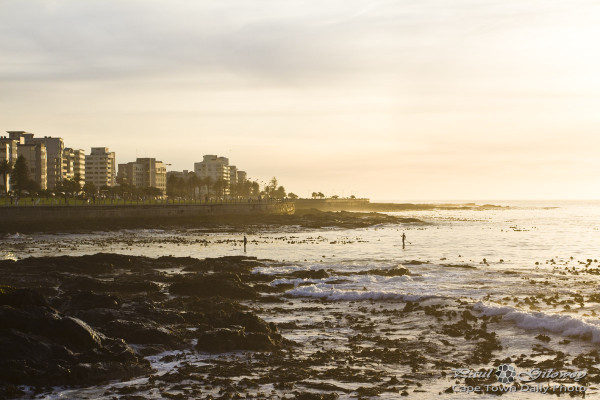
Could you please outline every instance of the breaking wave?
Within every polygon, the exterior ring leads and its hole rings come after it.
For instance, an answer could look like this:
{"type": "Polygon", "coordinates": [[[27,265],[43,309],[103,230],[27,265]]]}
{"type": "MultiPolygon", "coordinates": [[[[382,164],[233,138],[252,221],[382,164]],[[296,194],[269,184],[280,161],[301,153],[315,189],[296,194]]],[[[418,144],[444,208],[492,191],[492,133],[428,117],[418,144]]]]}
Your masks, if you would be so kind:
{"type": "Polygon", "coordinates": [[[392,299],[404,301],[419,301],[428,298],[437,297],[435,296],[410,295],[399,293],[394,291],[376,290],[362,290],[340,289],[332,287],[328,285],[309,285],[294,288],[285,293],[289,295],[299,297],[304,297],[319,298],[333,301],[342,300],[350,301],[355,300],[390,300],[392,299]]]}
{"type": "Polygon", "coordinates": [[[514,322],[519,328],[530,330],[538,330],[542,329],[562,336],[577,337],[590,340],[594,343],[600,343],[600,326],[580,319],[565,315],[551,315],[540,312],[530,312],[520,311],[510,307],[502,307],[486,305],[481,302],[477,302],[473,309],[487,316],[502,316],[503,320],[514,322]]]}

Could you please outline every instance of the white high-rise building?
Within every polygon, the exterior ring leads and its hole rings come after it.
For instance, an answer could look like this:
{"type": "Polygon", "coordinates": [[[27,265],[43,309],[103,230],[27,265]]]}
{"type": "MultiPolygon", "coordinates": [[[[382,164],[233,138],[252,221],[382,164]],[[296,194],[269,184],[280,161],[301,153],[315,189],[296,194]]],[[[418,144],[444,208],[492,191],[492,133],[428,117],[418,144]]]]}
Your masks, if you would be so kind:
{"type": "Polygon", "coordinates": [[[30,143],[28,144],[20,144],[17,146],[18,156],[23,156],[25,159],[29,168],[29,177],[38,184],[40,190],[47,190],[47,155],[44,143],[30,143]]]}
{"type": "Polygon", "coordinates": [[[230,188],[236,186],[238,181],[237,178],[237,167],[232,165],[233,166],[229,166],[230,174],[230,178],[229,182],[230,188]]]}
{"type": "Polygon", "coordinates": [[[64,152],[63,163],[63,179],[74,179],[78,174],[82,182],[85,182],[85,154],[84,150],[68,148],[65,148],[64,152]]]}
{"type": "Polygon", "coordinates": [[[137,158],[136,161],[118,165],[118,176],[131,185],[138,187],[154,187],[160,189],[164,195],[166,192],[166,167],[162,161],[158,161],[154,158],[137,158]]]}
{"type": "MultiPolygon", "coordinates": [[[[10,165],[14,165],[18,156],[17,147],[23,140],[21,141],[5,137],[0,137],[0,162],[7,161],[10,165]]],[[[6,192],[11,190],[10,181],[10,174],[8,174],[4,177],[0,177],[0,184],[6,192]],[[7,185],[5,188],[5,184],[7,185]]]]}
{"type": "Polygon", "coordinates": [[[204,155],[202,162],[194,163],[194,171],[200,179],[210,178],[213,184],[220,181],[223,181],[223,194],[229,194],[230,170],[228,157],[219,157],[216,155],[204,155]]]}
{"type": "Polygon", "coordinates": [[[109,151],[109,148],[103,147],[91,148],[91,154],[85,156],[85,182],[91,182],[98,188],[105,186],[115,186],[116,182],[116,168],[115,153],[109,151]]]}
{"type": "Polygon", "coordinates": [[[63,164],[64,150],[64,143],[62,138],[50,137],[46,136],[42,138],[35,138],[33,133],[29,133],[24,131],[8,131],[9,137],[22,142],[24,139],[24,144],[36,144],[40,143],[45,145],[47,160],[47,187],[50,189],[54,189],[57,183],[63,180],[64,176],[63,164]]]}

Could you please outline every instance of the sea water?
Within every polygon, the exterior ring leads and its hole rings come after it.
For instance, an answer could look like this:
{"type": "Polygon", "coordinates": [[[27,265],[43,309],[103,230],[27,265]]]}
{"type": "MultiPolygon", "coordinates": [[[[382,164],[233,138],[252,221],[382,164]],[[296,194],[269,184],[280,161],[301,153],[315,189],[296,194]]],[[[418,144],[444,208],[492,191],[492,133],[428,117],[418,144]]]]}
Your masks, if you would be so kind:
{"type": "MultiPolygon", "coordinates": [[[[424,222],[398,225],[389,224],[357,229],[248,226],[245,232],[232,231],[225,227],[216,231],[197,229],[167,230],[127,230],[78,234],[19,234],[4,236],[0,245],[0,257],[5,258],[20,258],[33,256],[76,255],[110,252],[135,255],[156,256],[172,255],[202,258],[244,254],[270,260],[267,267],[257,268],[255,272],[275,275],[296,270],[325,269],[331,273],[324,279],[279,279],[271,284],[293,284],[286,294],[300,301],[318,299],[334,302],[342,309],[347,302],[370,302],[382,300],[413,301],[434,298],[460,300],[471,304],[480,315],[499,316],[503,319],[503,345],[510,356],[510,349],[530,348],[532,340],[528,333],[546,333],[570,339],[591,350],[600,340],[600,303],[587,301],[598,291],[600,276],[593,272],[600,264],[600,202],[549,201],[545,202],[486,202],[502,207],[481,209],[443,209],[389,213],[396,216],[418,218],[424,222]],[[528,299],[541,294],[566,298],[583,295],[584,303],[575,307],[561,304],[528,303],[528,299]],[[369,269],[394,267],[400,265],[407,267],[412,275],[392,277],[352,274],[369,269]],[[249,241],[245,254],[241,242],[244,233],[249,241]],[[401,237],[404,232],[408,241],[403,247],[401,237]]],[[[274,322],[281,322],[281,318],[273,317],[274,322]]]]}

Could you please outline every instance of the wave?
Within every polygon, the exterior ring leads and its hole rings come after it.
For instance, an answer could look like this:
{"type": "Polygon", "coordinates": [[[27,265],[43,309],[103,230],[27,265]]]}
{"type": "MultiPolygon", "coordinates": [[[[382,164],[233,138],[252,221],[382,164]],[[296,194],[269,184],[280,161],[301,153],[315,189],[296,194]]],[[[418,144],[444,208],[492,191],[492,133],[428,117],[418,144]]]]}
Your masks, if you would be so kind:
{"type": "Polygon", "coordinates": [[[408,295],[392,291],[376,290],[361,290],[339,289],[326,285],[309,285],[295,288],[287,291],[286,294],[298,297],[304,297],[319,298],[333,301],[344,300],[350,301],[355,300],[391,300],[414,301],[419,301],[428,298],[436,297],[438,296],[408,295]]]}
{"type": "Polygon", "coordinates": [[[3,237],[6,239],[20,240],[29,238],[29,236],[15,232],[17,233],[11,234],[7,234],[3,237]]]}
{"type": "Polygon", "coordinates": [[[540,312],[530,312],[520,311],[510,307],[502,307],[486,305],[481,302],[477,302],[473,309],[487,316],[502,316],[504,320],[514,322],[518,327],[529,330],[538,330],[542,329],[562,336],[573,337],[578,337],[583,339],[590,340],[594,343],[600,343],[600,326],[571,316],[563,315],[551,315],[540,312]]]}
{"type": "Polygon", "coordinates": [[[341,285],[369,285],[376,284],[382,286],[388,284],[395,284],[414,281],[411,276],[397,276],[389,277],[365,275],[350,276],[342,275],[334,275],[327,278],[320,279],[314,278],[282,278],[276,279],[271,282],[271,286],[277,286],[283,284],[292,284],[296,286],[309,283],[316,284],[341,285]]]}

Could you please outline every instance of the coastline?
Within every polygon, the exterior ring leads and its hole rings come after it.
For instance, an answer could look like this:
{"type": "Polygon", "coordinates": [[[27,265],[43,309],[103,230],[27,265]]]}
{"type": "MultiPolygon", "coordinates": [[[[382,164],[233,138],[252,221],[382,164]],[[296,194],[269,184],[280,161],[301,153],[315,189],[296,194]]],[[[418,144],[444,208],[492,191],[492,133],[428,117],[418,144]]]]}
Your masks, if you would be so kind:
{"type": "MultiPolygon", "coordinates": [[[[93,209],[83,209],[91,213],[86,219],[71,218],[61,218],[60,210],[53,218],[35,220],[35,215],[28,216],[26,220],[10,219],[9,210],[3,210],[5,214],[0,229],[0,234],[44,232],[50,233],[69,232],[112,231],[122,229],[161,229],[184,228],[204,228],[215,229],[225,226],[242,231],[248,226],[290,226],[295,225],[307,228],[336,227],[345,228],[356,228],[367,227],[380,224],[425,224],[422,220],[406,217],[406,218],[371,212],[367,213],[342,211],[338,212],[322,211],[314,209],[300,210],[291,213],[289,208],[281,210],[281,205],[275,204],[272,209],[266,209],[262,212],[255,209],[243,210],[243,212],[215,212],[215,205],[201,213],[181,213],[191,209],[184,209],[191,206],[179,206],[173,209],[172,213],[167,215],[153,214],[151,209],[138,209],[136,215],[115,217],[111,216],[98,216],[93,209]]],[[[127,206],[131,209],[142,206],[127,206]]],[[[294,203],[282,203],[287,206],[294,203]]]]}
{"type": "MultiPolygon", "coordinates": [[[[454,397],[461,387],[480,387],[483,393],[496,390],[497,381],[471,377],[453,378],[453,369],[489,370],[503,363],[513,363],[520,373],[534,368],[589,372],[584,381],[548,380],[551,385],[587,387],[594,395],[600,374],[596,366],[600,327],[595,314],[600,301],[596,292],[599,265],[592,250],[599,213],[592,213],[574,221],[572,230],[591,240],[587,246],[553,247],[554,228],[580,214],[579,208],[529,209],[511,207],[506,210],[406,213],[406,217],[423,215],[427,222],[399,223],[384,222],[390,215],[369,213],[301,211],[292,216],[260,216],[261,224],[214,225],[214,229],[128,230],[77,235],[8,235],[3,248],[13,261],[0,262],[3,290],[24,290],[18,300],[4,301],[5,323],[12,323],[17,311],[29,319],[34,308],[74,334],[71,317],[84,321],[101,342],[87,341],[96,356],[83,360],[81,346],[70,342],[57,345],[75,349],[72,382],[56,375],[54,389],[4,385],[11,391],[4,397],[85,398],[279,398],[296,399],[397,398],[403,394],[418,399],[454,397]],[[99,380],[94,380],[81,365],[99,363],[99,380]],[[248,257],[227,257],[245,255],[238,228],[248,235],[248,257]],[[349,228],[312,229],[313,224],[330,226],[330,219],[349,228]],[[356,229],[362,218],[383,223],[356,229]],[[403,248],[399,238],[404,230],[412,243],[403,248]],[[267,220],[280,221],[281,225],[263,225],[267,220]],[[115,344],[122,338],[131,350],[115,344]]],[[[28,354],[10,341],[6,354],[16,358],[28,354]]],[[[59,340],[40,322],[36,324],[48,340],[59,340]]],[[[13,330],[1,332],[16,340],[13,330]]]]}
{"type": "MultiPolygon", "coordinates": [[[[4,285],[0,289],[0,318],[5,329],[0,329],[0,342],[4,354],[0,366],[11,374],[0,376],[0,398],[32,398],[42,393],[48,398],[98,398],[140,396],[147,398],[256,398],[323,399],[409,396],[423,398],[454,393],[458,384],[471,385],[476,381],[468,375],[455,379],[450,371],[505,362],[505,322],[513,313],[456,298],[406,295],[399,293],[367,293],[331,290],[331,294],[324,297],[311,290],[317,282],[341,283],[346,279],[408,281],[419,278],[418,268],[412,265],[340,271],[335,269],[289,270],[278,262],[240,256],[201,259],[165,256],[155,258],[106,253],[83,256],[36,257],[15,261],[0,261],[4,285]]],[[[536,329],[525,334],[534,346],[520,349],[516,364],[541,369],[571,365],[589,370],[585,383],[599,382],[600,371],[592,367],[597,361],[597,350],[587,346],[574,353],[555,350],[548,343],[559,342],[561,331],[541,335],[536,329]]],[[[480,393],[496,393],[498,385],[494,375],[479,378],[480,393]]]]}

